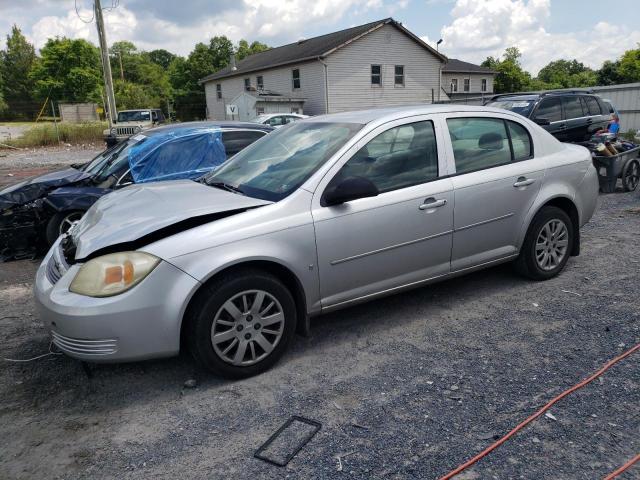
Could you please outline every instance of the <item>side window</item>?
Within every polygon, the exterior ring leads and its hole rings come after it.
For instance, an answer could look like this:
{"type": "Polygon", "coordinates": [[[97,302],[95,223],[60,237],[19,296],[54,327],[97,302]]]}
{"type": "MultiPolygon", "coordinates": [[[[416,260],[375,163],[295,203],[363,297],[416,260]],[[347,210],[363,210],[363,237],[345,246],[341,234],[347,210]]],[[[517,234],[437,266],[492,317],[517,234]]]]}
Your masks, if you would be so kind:
{"type": "MultiPolygon", "coordinates": [[[[588,108],[589,114],[594,116],[596,115],[600,115],[603,113],[597,100],[593,97],[586,96],[584,98],[586,102],[588,108]]],[[[611,106],[611,113],[613,113],[613,109],[611,106]]]]}
{"type": "Polygon", "coordinates": [[[234,155],[265,135],[265,132],[254,130],[248,130],[244,131],[222,131],[222,140],[227,157],[234,155]]]}
{"type": "Polygon", "coordinates": [[[377,136],[359,150],[342,168],[332,181],[334,183],[346,178],[355,176],[366,178],[373,182],[381,193],[427,182],[438,177],[438,164],[437,147],[433,123],[429,121],[423,121],[391,128],[377,136]]]}
{"type": "Polygon", "coordinates": [[[456,168],[456,173],[465,173],[510,163],[512,158],[509,140],[504,121],[500,119],[490,118],[455,118],[447,120],[448,127],[452,143],[456,168]]]}
{"type": "Polygon", "coordinates": [[[513,160],[518,161],[533,158],[533,147],[531,137],[525,127],[515,122],[507,121],[513,152],[513,160]]]}
{"type": "Polygon", "coordinates": [[[575,96],[569,96],[563,98],[564,105],[565,111],[565,118],[570,119],[577,118],[585,116],[585,112],[583,112],[582,106],[579,97],[575,96]]]}
{"type": "Polygon", "coordinates": [[[541,101],[536,111],[535,116],[536,119],[541,118],[549,120],[551,122],[558,121],[562,120],[562,115],[561,98],[557,97],[549,97],[551,98],[546,98],[541,101]]]}
{"type": "Polygon", "coordinates": [[[281,126],[285,124],[285,123],[282,116],[275,116],[268,120],[268,124],[271,126],[281,126]]]}

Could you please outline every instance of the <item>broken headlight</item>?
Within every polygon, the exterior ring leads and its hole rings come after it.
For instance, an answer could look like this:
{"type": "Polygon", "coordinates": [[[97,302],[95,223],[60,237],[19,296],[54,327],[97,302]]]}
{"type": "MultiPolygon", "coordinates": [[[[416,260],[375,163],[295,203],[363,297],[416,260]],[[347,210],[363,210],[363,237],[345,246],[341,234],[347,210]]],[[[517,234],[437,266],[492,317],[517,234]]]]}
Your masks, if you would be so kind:
{"type": "Polygon", "coordinates": [[[93,297],[106,297],[115,295],[125,292],[143,280],[159,263],[160,259],[152,255],[142,252],[123,252],[101,256],[89,261],[82,266],[76,275],[69,288],[70,292],[93,297]]]}

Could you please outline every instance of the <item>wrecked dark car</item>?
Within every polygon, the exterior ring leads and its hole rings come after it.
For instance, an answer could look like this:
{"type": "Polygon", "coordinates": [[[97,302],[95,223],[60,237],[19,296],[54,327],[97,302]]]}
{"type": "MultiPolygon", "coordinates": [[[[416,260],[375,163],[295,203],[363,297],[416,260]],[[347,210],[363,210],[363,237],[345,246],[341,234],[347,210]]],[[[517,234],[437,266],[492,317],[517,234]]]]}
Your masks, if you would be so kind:
{"type": "Polygon", "coordinates": [[[29,179],[0,191],[0,261],[32,257],[42,253],[101,197],[115,190],[134,184],[168,180],[197,178],[223,163],[227,159],[272,130],[270,126],[238,122],[192,122],[156,128],[137,135],[103,152],[87,163],[29,179]]]}

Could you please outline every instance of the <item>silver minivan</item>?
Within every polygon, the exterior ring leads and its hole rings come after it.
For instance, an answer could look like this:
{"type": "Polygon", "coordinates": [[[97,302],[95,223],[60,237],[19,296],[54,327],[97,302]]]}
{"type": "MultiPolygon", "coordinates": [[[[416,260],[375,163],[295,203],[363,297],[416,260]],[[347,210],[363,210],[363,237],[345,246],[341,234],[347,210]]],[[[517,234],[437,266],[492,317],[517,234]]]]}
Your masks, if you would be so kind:
{"type": "Polygon", "coordinates": [[[185,345],[203,366],[226,377],[245,377],[266,370],[282,355],[296,331],[308,332],[309,317],[496,264],[513,261],[518,271],[537,281],[556,276],[580,249],[579,229],[591,218],[597,204],[598,182],[589,152],[584,147],[561,143],[533,122],[512,112],[485,107],[421,105],[334,114],[301,120],[267,135],[200,180],[135,185],[101,198],[73,228],[55,242],[36,274],[35,294],[41,315],[55,345],[66,354],[85,361],[128,361],[175,355],[185,345]]]}

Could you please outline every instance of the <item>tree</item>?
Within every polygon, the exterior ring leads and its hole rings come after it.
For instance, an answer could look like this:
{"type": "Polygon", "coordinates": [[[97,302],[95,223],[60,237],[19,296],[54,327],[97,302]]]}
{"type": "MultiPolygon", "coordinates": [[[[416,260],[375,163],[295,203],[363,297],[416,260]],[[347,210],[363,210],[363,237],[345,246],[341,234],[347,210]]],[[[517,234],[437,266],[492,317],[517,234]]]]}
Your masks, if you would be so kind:
{"type": "Polygon", "coordinates": [[[622,78],[619,72],[620,63],[618,60],[612,61],[607,60],[603,64],[601,68],[597,73],[597,83],[600,85],[612,85],[616,84],[623,83],[622,78]]]}
{"type": "Polygon", "coordinates": [[[231,55],[235,53],[233,43],[225,36],[215,36],[210,40],[208,48],[211,56],[211,63],[209,66],[208,74],[226,67],[229,63],[231,55]]]}
{"type": "Polygon", "coordinates": [[[522,69],[520,62],[521,54],[517,47],[510,47],[505,50],[502,59],[497,59],[493,57],[488,57],[481,65],[492,69],[497,72],[494,81],[494,89],[496,93],[515,92],[526,90],[530,87],[532,80],[531,75],[522,69]]]}
{"type": "Polygon", "coordinates": [[[164,70],[168,69],[173,60],[177,57],[176,55],[163,49],[157,49],[149,52],[148,54],[150,61],[158,65],[164,69],[164,70]]]}
{"type": "Polygon", "coordinates": [[[554,88],[573,88],[594,86],[597,85],[598,78],[596,72],[576,60],[564,60],[562,59],[551,62],[541,69],[537,77],[541,81],[554,86],[554,88]]]}
{"type": "Polygon", "coordinates": [[[116,80],[114,83],[114,91],[116,98],[116,103],[119,109],[157,108],[161,107],[162,99],[151,95],[143,86],[128,81],[116,80]]]}
{"type": "Polygon", "coordinates": [[[35,63],[29,78],[35,82],[35,95],[42,100],[48,97],[57,101],[83,102],[90,101],[101,103],[101,96],[100,92],[102,81],[100,58],[98,49],[86,40],[63,38],[49,39],[41,50],[41,58],[35,63]]]}
{"type": "Polygon", "coordinates": [[[257,41],[255,41],[249,45],[249,43],[243,39],[239,41],[238,47],[236,51],[236,57],[239,61],[246,57],[253,54],[262,52],[271,49],[267,45],[257,41]]]}
{"type": "Polygon", "coordinates": [[[621,81],[624,83],[640,82],[640,44],[638,44],[638,49],[627,50],[622,56],[619,61],[619,65],[617,71],[621,81]]]}
{"type": "Polygon", "coordinates": [[[0,59],[0,113],[4,112],[8,107],[4,99],[3,92],[4,84],[2,76],[2,63],[0,59]]]}
{"type": "Polygon", "coordinates": [[[11,34],[7,35],[6,45],[6,49],[0,53],[0,60],[1,74],[3,78],[3,84],[2,93],[5,100],[9,105],[32,100],[33,88],[33,83],[28,74],[32,69],[36,60],[35,48],[26,39],[19,28],[15,25],[12,26],[11,34]]]}

